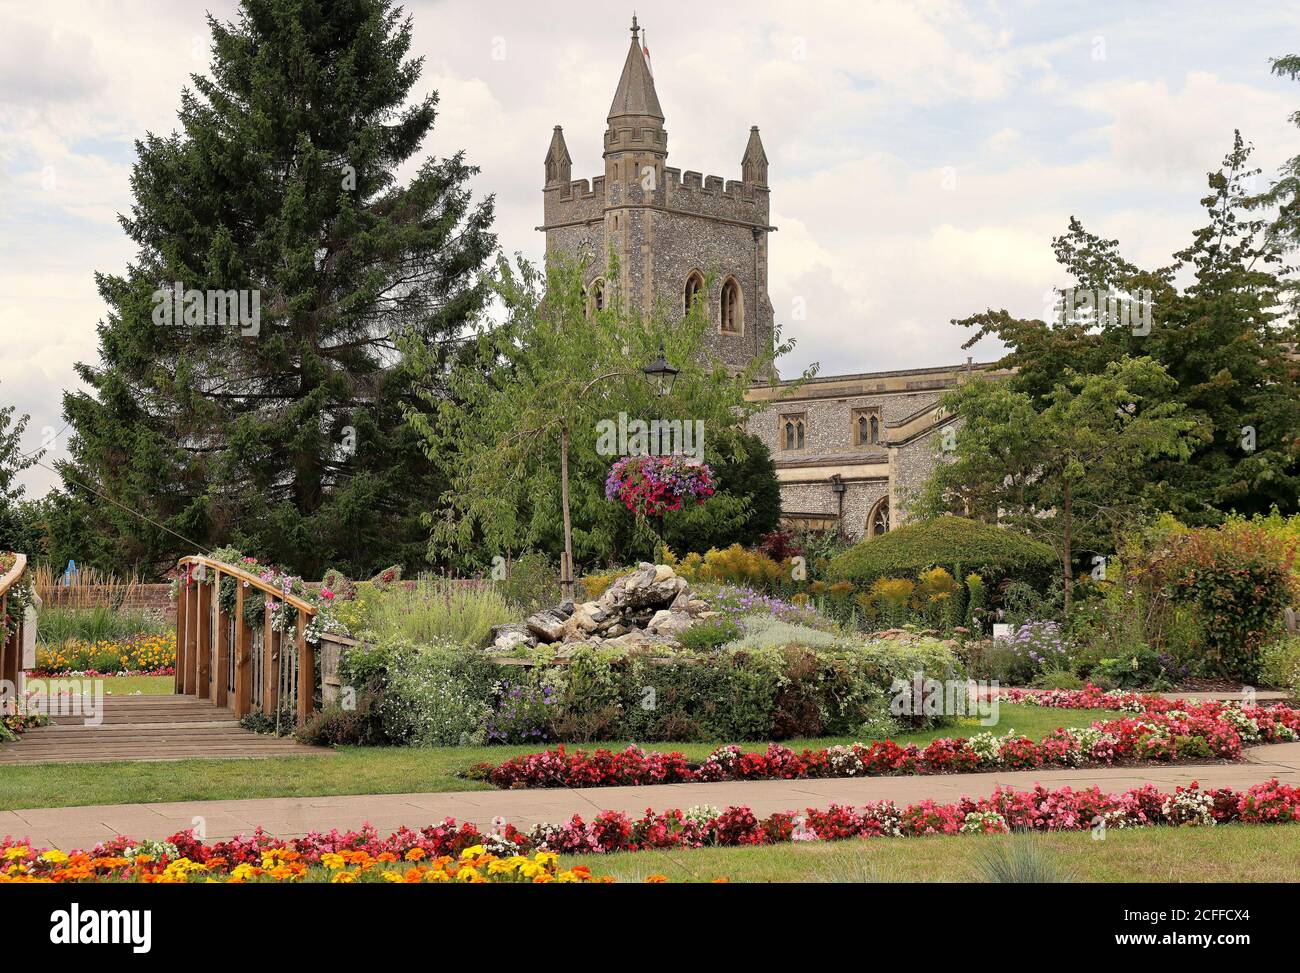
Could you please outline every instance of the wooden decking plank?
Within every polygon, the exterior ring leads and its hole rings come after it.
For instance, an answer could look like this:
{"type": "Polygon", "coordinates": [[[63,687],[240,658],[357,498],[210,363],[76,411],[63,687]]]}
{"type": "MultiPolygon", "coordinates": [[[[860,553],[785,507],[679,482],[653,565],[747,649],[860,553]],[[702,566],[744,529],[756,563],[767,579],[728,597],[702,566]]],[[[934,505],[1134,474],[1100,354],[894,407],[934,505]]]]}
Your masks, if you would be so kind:
{"type": "Polygon", "coordinates": [[[206,700],[182,696],[141,696],[137,697],[104,697],[96,715],[97,723],[87,723],[85,715],[56,716],[48,726],[31,729],[15,743],[0,745],[0,765],[10,766],[67,763],[91,763],[117,761],[166,762],[191,759],[260,759],[279,756],[330,756],[334,750],[310,747],[288,737],[273,737],[256,734],[241,727],[230,708],[217,706],[206,700]]]}

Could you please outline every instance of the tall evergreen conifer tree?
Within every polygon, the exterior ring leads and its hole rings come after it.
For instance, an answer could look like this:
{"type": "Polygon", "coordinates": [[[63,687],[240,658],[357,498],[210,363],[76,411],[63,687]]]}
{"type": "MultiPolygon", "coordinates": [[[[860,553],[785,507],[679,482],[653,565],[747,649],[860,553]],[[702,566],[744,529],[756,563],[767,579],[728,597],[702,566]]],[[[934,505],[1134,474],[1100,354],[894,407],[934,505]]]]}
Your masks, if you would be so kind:
{"type": "Polygon", "coordinates": [[[193,546],[233,543],[310,577],[331,565],[360,574],[382,564],[421,560],[428,536],[418,516],[442,488],[418,437],[400,421],[412,391],[402,341],[412,341],[436,357],[484,304],[480,273],[494,248],[491,198],[476,203],[466,185],[475,170],[457,153],[443,160],[425,159],[403,183],[397,170],[419,153],[435,122],[436,93],[407,103],[422,63],[409,57],[411,22],[388,0],[244,0],[234,23],[209,18],[214,53],[209,76],[194,75],[182,94],[181,131],[140,141],[131,182],[136,203],[120,223],[140,250],[124,273],[96,275],[110,314],[100,325],[100,363],[77,368],[90,389],[66,394],[63,408],[75,431],[63,472],[68,489],[84,504],[89,530],[104,540],[96,559],[152,570],[193,546]],[[245,318],[220,324],[217,312],[230,292],[240,292],[245,318]],[[203,298],[202,308],[171,300],[176,285],[203,298]],[[101,500],[93,490],[149,517],[148,521],[101,500]]]}

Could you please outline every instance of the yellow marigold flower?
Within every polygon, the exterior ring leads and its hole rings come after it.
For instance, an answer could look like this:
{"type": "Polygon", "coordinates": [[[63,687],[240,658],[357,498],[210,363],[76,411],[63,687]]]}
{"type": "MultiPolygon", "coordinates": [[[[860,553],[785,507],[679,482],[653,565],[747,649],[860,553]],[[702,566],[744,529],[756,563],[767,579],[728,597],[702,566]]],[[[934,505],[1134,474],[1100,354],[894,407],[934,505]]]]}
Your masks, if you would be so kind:
{"type": "Polygon", "coordinates": [[[460,857],[463,860],[477,857],[485,854],[486,850],[483,845],[476,845],[466,848],[461,852],[460,857]]]}
{"type": "Polygon", "coordinates": [[[56,849],[49,849],[40,856],[42,860],[55,864],[61,864],[68,861],[68,856],[60,850],[56,849]]]}
{"type": "Polygon", "coordinates": [[[330,882],[340,884],[355,883],[358,872],[345,870],[337,872],[332,878],[330,882]]]}
{"type": "Polygon", "coordinates": [[[328,852],[321,855],[321,864],[328,869],[335,870],[341,869],[345,863],[343,857],[336,853],[328,852]]]}
{"type": "Polygon", "coordinates": [[[481,877],[477,869],[471,866],[466,866],[459,869],[456,874],[456,880],[463,882],[473,882],[481,877]]]}
{"type": "Polygon", "coordinates": [[[555,852],[538,851],[534,857],[535,862],[545,867],[548,867],[558,862],[558,856],[555,852]]]}
{"type": "Polygon", "coordinates": [[[398,870],[381,870],[380,874],[383,880],[393,883],[400,883],[404,882],[404,877],[398,870]]]}
{"type": "Polygon", "coordinates": [[[27,857],[29,853],[29,848],[22,846],[15,846],[5,850],[4,856],[6,860],[11,861],[22,859],[27,857]]]}

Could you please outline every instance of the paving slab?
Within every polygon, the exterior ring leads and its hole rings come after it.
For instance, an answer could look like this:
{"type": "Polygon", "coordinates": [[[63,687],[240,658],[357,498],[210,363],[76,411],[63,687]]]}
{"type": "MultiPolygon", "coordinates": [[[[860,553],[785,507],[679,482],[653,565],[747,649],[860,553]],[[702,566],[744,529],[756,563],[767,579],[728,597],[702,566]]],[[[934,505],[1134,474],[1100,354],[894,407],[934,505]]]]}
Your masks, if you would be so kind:
{"type": "Polygon", "coordinates": [[[588,820],[602,809],[637,813],[706,804],[716,806],[747,805],[758,815],[834,804],[859,805],[882,800],[910,803],[926,799],[950,803],[964,796],[984,797],[1000,785],[1022,789],[1035,786],[1085,788],[1096,786],[1108,792],[1124,791],[1151,782],[1165,791],[1197,781],[1204,787],[1245,788],[1273,777],[1300,786],[1300,742],[1251,748],[1243,762],[1041,771],[1000,771],[974,774],[781,781],[753,781],[571,789],[480,790],[459,792],[321,796],[235,800],[168,802],[0,811],[0,833],[63,849],[86,848],[124,833],[138,839],[163,839],[201,819],[207,839],[217,840],[251,833],[259,825],[272,835],[288,838],[319,831],[356,829],[369,822],[385,834],[402,826],[421,828],[451,817],[487,828],[498,815],[523,828],[545,821],[561,822],[577,814],[588,820]]]}

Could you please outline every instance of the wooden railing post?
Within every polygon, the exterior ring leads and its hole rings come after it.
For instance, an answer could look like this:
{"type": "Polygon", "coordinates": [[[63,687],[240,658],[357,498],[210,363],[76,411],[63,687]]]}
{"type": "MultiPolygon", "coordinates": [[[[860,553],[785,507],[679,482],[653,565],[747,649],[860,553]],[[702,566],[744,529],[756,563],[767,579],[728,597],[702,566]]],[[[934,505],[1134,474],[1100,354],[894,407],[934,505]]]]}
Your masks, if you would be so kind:
{"type": "Polygon", "coordinates": [[[241,718],[251,711],[251,664],[250,647],[252,631],[245,617],[244,610],[245,587],[242,581],[236,579],[236,590],[234,627],[235,635],[235,672],[233,708],[236,718],[241,718]]]}
{"type": "Polygon", "coordinates": [[[16,712],[18,703],[17,690],[17,663],[21,648],[21,642],[10,636],[7,627],[2,625],[7,611],[8,596],[3,594],[0,598],[0,681],[7,681],[12,688],[14,695],[10,701],[0,694],[0,713],[16,712]]]}
{"type": "Polygon", "coordinates": [[[221,606],[221,573],[216,571],[213,585],[213,596],[216,606],[216,659],[212,698],[216,706],[225,708],[228,704],[228,677],[231,647],[230,641],[230,627],[221,606]]]}
{"type": "MultiPolygon", "coordinates": [[[[177,578],[176,611],[175,631],[176,637],[175,682],[174,690],[176,694],[184,694],[186,690],[184,684],[187,654],[187,631],[186,620],[187,616],[186,605],[187,586],[184,573],[177,578]]],[[[188,571],[187,565],[183,570],[188,571]]]]}
{"type": "Polygon", "coordinates": [[[185,602],[185,642],[186,648],[183,681],[183,694],[195,696],[197,687],[197,613],[197,592],[198,584],[190,576],[185,586],[183,595],[185,602]]]}
{"type": "MultiPolygon", "coordinates": [[[[262,711],[264,715],[274,716],[278,705],[279,667],[278,635],[272,628],[272,606],[265,609],[264,622],[263,655],[264,657],[262,711]]],[[[269,597],[268,602],[275,603],[269,597]]]]}
{"type": "MultiPolygon", "coordinates": [[[[211,658],[212,632],[211,627],[211,609],[212,587],[209,583],[198,584],[196,641],[195,646],[197,658],[196,677],[198,698],[205,699],[210,698],[211,658]]],[[[208,577],[209,572],[205,570],[205,583],[208,577]]]]}
{"type": "Polygon", "coordinates": [[[314,648],[307,640],[305,635],[306,621],[304,613],[299,611],[297,618],[296,641],[298,668],[297,690],[298,694],[297,707],[298,725],[302,726],[311,716],[314,710],[315,669],[314,648]]]}

